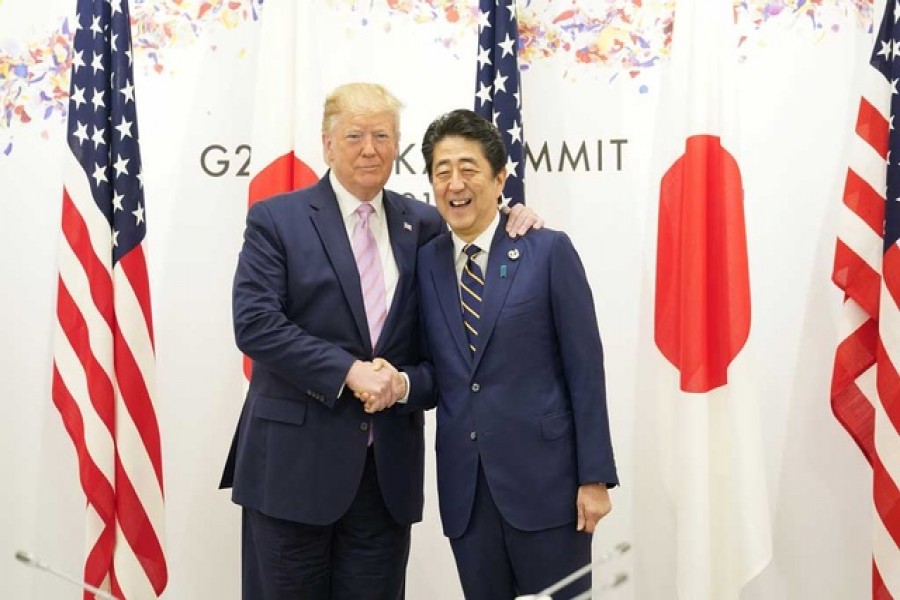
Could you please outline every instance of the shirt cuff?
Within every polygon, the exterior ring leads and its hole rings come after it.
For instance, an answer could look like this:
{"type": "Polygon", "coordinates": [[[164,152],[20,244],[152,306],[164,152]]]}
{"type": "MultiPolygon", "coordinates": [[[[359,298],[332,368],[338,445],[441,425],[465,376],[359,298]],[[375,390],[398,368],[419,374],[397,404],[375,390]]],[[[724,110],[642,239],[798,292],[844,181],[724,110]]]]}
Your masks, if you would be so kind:
{"type": "Polygon", "coordinates": [[[408,402],[410,390],[410,382],[409,377],[406,373],[402,371],[398,373],[404,378],[405,382],[405,393],[403,397],[397,400],[398,403],[406,404],[408,402]]]}

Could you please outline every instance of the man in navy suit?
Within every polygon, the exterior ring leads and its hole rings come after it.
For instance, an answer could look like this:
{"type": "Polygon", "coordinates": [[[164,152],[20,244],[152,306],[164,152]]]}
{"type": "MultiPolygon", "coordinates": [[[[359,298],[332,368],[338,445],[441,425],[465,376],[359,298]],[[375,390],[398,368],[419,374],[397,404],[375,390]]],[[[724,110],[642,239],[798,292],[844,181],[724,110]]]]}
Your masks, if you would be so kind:
{"type": "MultiPolygon", "coordinates": [[[[424,333],[438,391],[436,448],[439,500],[444,533],[449,537],[467,600],[507,600],[521,594],[535,594],[591,561],[591,535],[598,521],[612,509],[607,489],[618,484],[606,407],[602,348],[591,293],[582,264],[566,234],[544,229],[513,239],[501,234],[506,220],[495,208],[506,178],[506,151],[497,129],[470,110],[456,110],[432,122],[421,146],[438,209],[453,232],[440,234],[420,249],[417,268],[424,333]]],[[[563,591],[575,595],[590,586],[588,579],[563,591]]]]}
{"type": "MultiPolygon", "coordinates": [[[[232,499],[243,507],[243,599],[248,600],[402,599],[412,523],[421,520],[423,500],[423,412],[415,407],[435,402],[432,369],[422,358],[415,267],[417,249],[446,228],[435,208],[384,188],[398,155],[400,102],[380,85],[359,83],[340,86],[326,99],[322,127],[323,150],[330,171],[315,185],[255,204],[249,212],[233,290],[233,316],[237,346],[254,361],[250,385],[221,484],[233,488],[232,499]],[[368,408],[353,395],[365,395],[368,408]]],[[[510,232],[527,229],[536,219],[520,213],[510,232]]]]}

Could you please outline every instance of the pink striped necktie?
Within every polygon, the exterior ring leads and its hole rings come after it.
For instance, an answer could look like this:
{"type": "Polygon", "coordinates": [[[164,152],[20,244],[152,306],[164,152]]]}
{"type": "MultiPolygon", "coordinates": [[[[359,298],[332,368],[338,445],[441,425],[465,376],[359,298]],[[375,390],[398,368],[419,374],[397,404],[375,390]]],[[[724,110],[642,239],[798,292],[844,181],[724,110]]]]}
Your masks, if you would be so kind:
{"type": "Polygon", "coordinates": [[[369,219],[375,210],[369,202],[363,202],[356,210],[358,217],[352,236],[352,247],[360,277],[360,281],[370,334],[371,343],[374,350],[385,321],[387,313],[385,281],[381,261],[375,240],[370,228],[369,219]]]}
{"type": "MultiPolygon", "coordinates": [[[[376,242],[370,228],[369,217],[375,211],[369,202],[363,202],[356,210],[358,219],[353,232],[352,247],[360,277],[360,281],[373,352],[387,316],[386,293],[383,270],[376,242]]],[[[374,441],[374,424],[370,420],[368,431],[368,446],[372,445],[374,441]]]]}

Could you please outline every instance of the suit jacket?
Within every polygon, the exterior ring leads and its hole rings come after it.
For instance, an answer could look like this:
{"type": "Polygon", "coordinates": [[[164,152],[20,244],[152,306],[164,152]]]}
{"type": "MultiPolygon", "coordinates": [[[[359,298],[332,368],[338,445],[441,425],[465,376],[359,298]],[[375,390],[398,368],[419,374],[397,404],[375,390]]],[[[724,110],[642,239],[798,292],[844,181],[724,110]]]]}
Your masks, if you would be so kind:
{"type": "Polygon", "coordinates": [[[274,517],[315,525],[331,524],[345,513],[356,493],[366,458],[369,423],[374,423],[374,453],[382,495],[393,518],[404,525],[421,519],[423,499],[423,413],[413,406],[434,402],[431,366],[422,363],[415,268],[417,248],[445,229],[435,208],[385,189],[384,210],[400,278],[377,347],[371,347],[358,271],[334,191],[327,176],[314,185],[255,204],[250,209],[233,287],[233,317],[237,346],[254,361],[250,385],[220,486],[232,486],[234,502],[274,517]],[[340,393],[347,373],[355,359],[368,360],[380,355],[409,375],[411,405],[397,405],[373,416],[367,415],[349,388],[340,393]]]}
{"type": "Polygon", "coordinates": [[[502,217],[489,252],[479,330],[480,347],[473,357],[469,349],[462,320],[453,244],[449,233],[437,237],[420,250],[418,267],[423,326],[438,388],[436,448],[440,510],[445,534],[453,539],[464,533],[471,515],[480,460],[495,502],[503,517],[516,528],[533,531],[564,525],[576,519],[576,497],[579,484],[600,482],[617,484],[605,399],[603,356],[592,296],[578,255],[566,234],[542,228],[512,241],[504,231],[506,218],[502,217]]]}

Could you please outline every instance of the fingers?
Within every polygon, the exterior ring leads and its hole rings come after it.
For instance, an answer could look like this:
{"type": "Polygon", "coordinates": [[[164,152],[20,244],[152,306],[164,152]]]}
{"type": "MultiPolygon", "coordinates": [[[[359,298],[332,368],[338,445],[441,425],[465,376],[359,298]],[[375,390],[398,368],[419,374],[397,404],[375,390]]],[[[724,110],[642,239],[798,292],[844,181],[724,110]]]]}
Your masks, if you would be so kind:
{"type": "Polygon", "coordinates": [[[578,518],[576,527],[578,531],[584,531],[588,533],[593,533],[599,521],[609,513],[612,508],[606,484],[585,484],[579,487],[576,504],[577,508],[578,518]]]}
{"type": "Polygon", "coordinates": [[[544,221],[531,209],[522,204],[518,204],[510,208],[503,207],[504,213],[508,215],[506,230],[509,236],[513,238],[517,236],[525,235],[531,228],[538,229],[543,228],[544,221]]]}
{"type": "Polygon", "coordinates": [[[579,503],[578,510],[577,531],[583,531],[587,533],[594,533],[597,524],[604,515],[604,514],[597,510],[592,510],[592,508],[579,503]]]}
{"type": "Polygon", "coordinates": [[[595,515],[586,515],[583,530],[587,533],[594,533],[596,526],[600,519],[599,515],[593,514],[595,515]]]}
{"type": "Polygon", "coordinates": [[[507,234],[512,238],[522,234],[520,231],[522,228],[522,216],[524,205],[518,204],[511,208],[506,206],[501,209],[508,217],[506,228],[507,234]]]}
{"type": "Polygon", "coordinates": [[[370,362],[356,361],[349,372],[346,380],[347,384],[353,391],[355,397],[363,403],[365,412],[371,414],[389,408],[400,398],[404,397],[406,393],[406,384],[405,380],[391,363],[382,358],[377,358],[370,362]]]}

